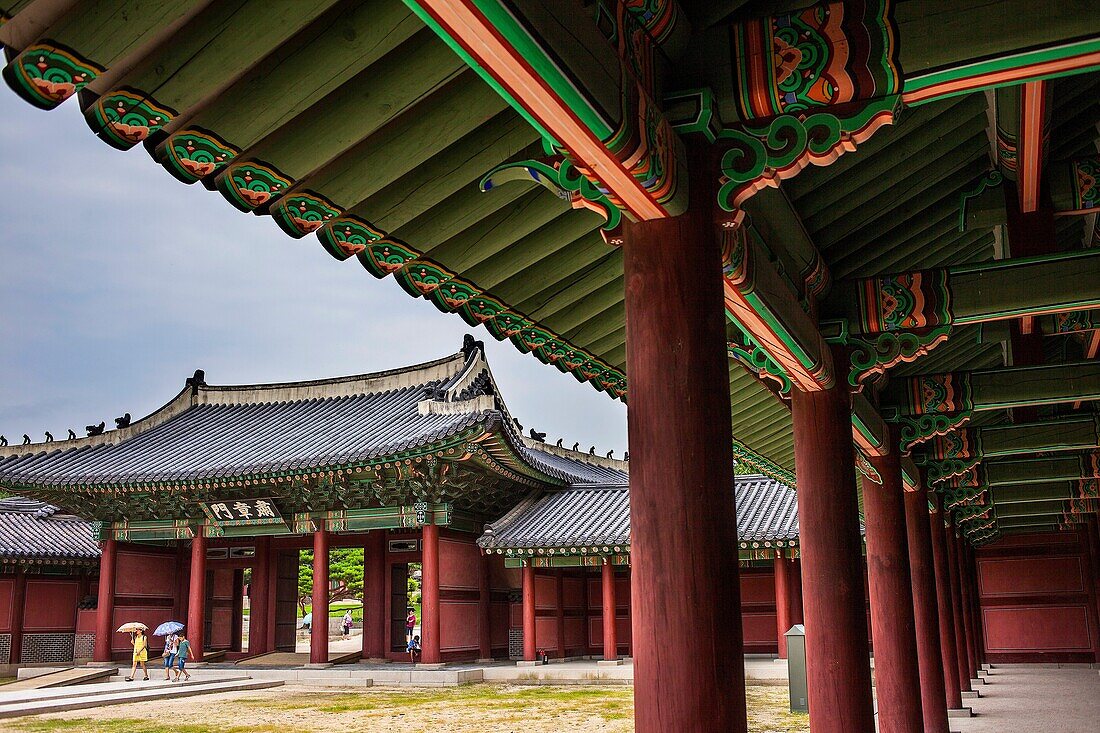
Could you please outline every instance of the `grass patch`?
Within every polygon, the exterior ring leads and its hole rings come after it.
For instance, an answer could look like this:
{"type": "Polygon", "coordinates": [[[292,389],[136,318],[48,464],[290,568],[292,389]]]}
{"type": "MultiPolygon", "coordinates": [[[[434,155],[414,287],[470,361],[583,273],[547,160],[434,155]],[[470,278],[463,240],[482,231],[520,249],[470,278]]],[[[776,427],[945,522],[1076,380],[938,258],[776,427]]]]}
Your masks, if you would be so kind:
{"type": "MultiPolygon", "coordinates": [[[[357,733],[364,730],[415,733],[431,730],[472,733],[557,733],[575,731],[630,733],[633,729],[633,689],[628,686],[534,686],[480,683],[451,688],[368,688],[361,691],[297,690],[289,688],[233,696],[229,698],[187,699],[158,702],[155,706],[135,705],[103,709],[90,716],[87,711],[66,719],[27,718],[13,721],[1,730],[33,732],[98,730],[104,733],[241,733],[295,733],[324,730],[333,733],[357,733]]],[[[785,687],[747,687],[749,733],[809,733],[808,716],[789,712],[785,687]]]]}

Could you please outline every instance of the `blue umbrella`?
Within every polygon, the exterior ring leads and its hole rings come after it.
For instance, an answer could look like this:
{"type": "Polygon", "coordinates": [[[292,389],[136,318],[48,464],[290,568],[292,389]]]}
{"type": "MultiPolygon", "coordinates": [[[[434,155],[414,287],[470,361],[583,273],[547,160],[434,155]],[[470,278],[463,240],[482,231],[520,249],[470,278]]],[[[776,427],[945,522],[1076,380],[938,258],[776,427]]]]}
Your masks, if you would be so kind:
{"type": "Polygon", "coordinates": [[[165,636],[178,632],[184,628],[184,624],[177,621],[167,621],[157,627],[153,634],[155,636],[165,636]]]}

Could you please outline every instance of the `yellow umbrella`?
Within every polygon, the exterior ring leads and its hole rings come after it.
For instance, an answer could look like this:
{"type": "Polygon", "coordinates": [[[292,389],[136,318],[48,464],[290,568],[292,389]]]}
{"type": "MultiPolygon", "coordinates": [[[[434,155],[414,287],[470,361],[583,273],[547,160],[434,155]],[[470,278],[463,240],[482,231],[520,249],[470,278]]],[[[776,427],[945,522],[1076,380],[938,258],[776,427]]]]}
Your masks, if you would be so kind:
{"type": "Polygon", "coordinates": [[[127,622],[117,629],[116,633],[132,633],[139,630],[143,631],[147,631],[147,626],[139,622],[127,622]]]}

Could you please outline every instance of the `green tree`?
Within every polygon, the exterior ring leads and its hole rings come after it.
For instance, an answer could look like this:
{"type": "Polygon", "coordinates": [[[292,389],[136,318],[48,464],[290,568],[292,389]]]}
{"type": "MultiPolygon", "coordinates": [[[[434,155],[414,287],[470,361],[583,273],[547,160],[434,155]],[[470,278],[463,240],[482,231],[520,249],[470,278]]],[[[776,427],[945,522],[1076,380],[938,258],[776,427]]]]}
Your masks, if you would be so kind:
{"type": "MultiPolygon", "coordinates": [[[[337,586],[330,591],[330,603],[350,598],[363,598],[363,573],[364,553],[362,548],[339,548],[329,552],[329,580],[337,586]]],[[[298,601],[303,616],[311,601],[313,582],[313,551],[301,551],[299,556],[298,601]]]]}

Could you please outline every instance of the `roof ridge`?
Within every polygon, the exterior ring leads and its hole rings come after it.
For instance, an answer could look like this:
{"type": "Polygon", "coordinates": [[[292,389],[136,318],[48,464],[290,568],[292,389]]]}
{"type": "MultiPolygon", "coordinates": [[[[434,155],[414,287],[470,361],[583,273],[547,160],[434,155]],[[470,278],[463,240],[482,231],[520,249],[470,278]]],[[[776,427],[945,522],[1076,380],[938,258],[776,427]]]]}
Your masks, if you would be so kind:
{"type": "Polygon", "coordinates": [[[197,405],[239,405],[295,402],[383,393],[421,385],[454,376],[467,359],[461,351],[442,358],[410,366],[357,375],[313,380],[253,385],[210,385],[203,383],[192,384],[192,380],[174,397],[158,409],[124,427],[89,436],[72,439],[0,447],[0,459],[117,444],[164,424],[197,405]]]}

